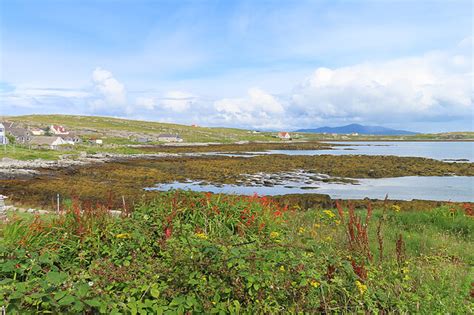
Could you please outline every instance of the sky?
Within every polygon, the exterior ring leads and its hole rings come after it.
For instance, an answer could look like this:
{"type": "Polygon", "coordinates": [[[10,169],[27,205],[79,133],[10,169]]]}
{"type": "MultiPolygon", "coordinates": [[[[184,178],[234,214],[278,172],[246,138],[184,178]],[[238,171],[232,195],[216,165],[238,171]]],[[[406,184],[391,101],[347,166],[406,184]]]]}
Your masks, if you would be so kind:
{"type": "Polygon", "coordinates": [[[474,110],[473,95],[473,9],[471,1],[411,1],[407,0],[377,1],[310,1],[298,0],[260,1],[206,0],[184,1],[106,0],[0,0],[0,115],[45,114],[73,114],[98,115],[207,126],[238,127],[265,130],[287,130],[358,123],[424,132],[473,131],[474,110]]]}

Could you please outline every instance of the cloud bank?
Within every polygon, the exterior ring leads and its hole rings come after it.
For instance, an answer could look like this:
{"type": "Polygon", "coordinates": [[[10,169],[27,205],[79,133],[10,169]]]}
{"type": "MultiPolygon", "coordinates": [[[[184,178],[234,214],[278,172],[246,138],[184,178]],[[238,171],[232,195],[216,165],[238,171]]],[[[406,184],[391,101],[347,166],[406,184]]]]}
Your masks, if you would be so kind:
{"type": "Polygon", "coordinates": [[[356,121],[375,124],[387,124],[402,126],[407,123],[421,123],[441,121],[463,121],[468,130],[470,121],[472,130],[473,106],[472,36],[464,40],[452,50],[429,52],[423,55],[372,62],[366,62],[340,67],[318,67],[297,82],[288,82],[287,93],[281,94],[254,86],[248,86],[246,94],[236,97],[218,98],[181,89],[166,90],[158,88],[143,92],[127,89],[121,78],[117,78],[110,70],[98,67],[90,74],[90,85],[77,89],[53,89],[34,87],[10,87],[0,91],[1,104],[1,114],[31,112],[41,108],[40,112],[61,112],[143,118],[161,121],[266,129],[290,129],[356,121]]]}

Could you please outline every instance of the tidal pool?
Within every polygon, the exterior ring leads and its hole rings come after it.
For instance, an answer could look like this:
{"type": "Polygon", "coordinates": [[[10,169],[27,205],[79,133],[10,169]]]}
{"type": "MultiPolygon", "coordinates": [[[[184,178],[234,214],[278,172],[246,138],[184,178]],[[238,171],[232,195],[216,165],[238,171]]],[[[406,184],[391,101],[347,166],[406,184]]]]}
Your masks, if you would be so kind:
{"type": "Polygon", "coordinates": [[[320,182],[316,185],[309,185],[302,183],[297,183],[293,182],[271,187],[261,186],[226,185],[211,185],[198,182],[176,182],[168,184],[158,184],[154,187],[146,188],[148,190],[152,190],[167,191],[171,189],[179,189],[206,192],[247,195],[277,195],[310,193],[327,194],[333,199],[362,199],[366,198],[383,200],[387,194],[390,200],[411,200],[415,199],[441,201],[468,202],[474,202],[474,177],[468,176],[408,176],[406,177],[372,179],[356,179],[358,184],[332,183],[320,182]]]}
{"type": "Polygon", "coordinates": [[[450,162],[454,161],[461,162],[474,162],[474,142],[380,142],[374,141],[370,142],[326,142],[340,145],[330,150],[270,150],[266,152],[258,152],[258,154],[275,154],[298,155],[320,155],[324,154],[337,155],[388,155],[410,157],[421,157],[428,158],[450,162]]]}

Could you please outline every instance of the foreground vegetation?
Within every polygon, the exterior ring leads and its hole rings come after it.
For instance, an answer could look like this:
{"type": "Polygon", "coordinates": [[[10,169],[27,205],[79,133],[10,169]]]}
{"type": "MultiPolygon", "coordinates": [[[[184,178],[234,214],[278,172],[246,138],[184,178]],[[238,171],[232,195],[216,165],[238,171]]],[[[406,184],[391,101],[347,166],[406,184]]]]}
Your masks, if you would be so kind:
{"type": "Polygon", "coordinates": [[[117,314],[122,313],[210,313],[353,312],[450,313],[465,314],[473,311],[471,280],[473,276],[474,250],[474,226],[472,205],[448,205],[419,212],[404,212],[396,205],[364,210],[339,205],[337,209],[311,209],[303,211],[297,207],[284,207],[265,197],[245,197],[175,192],[160,195],[152,202],[140,205],[121,218],[109,217],[106,207],[83,207],[76,200],[65,203],[66,212],[59,216],[27,218],[11,215],[10,222],[0,228],[0,297],[9,314],[33,312],[37,313],[94,312],[117,314]]]}

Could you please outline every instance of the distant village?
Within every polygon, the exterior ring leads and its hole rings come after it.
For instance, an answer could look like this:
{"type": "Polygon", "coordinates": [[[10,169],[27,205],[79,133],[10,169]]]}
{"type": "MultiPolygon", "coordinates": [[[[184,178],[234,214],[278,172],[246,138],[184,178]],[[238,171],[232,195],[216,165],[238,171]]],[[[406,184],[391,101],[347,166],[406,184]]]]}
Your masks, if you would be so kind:
{"type": "MultiPolygon", "coordinates": [[[[51,149],[56,150],[79,144],[98,145],[100,146],[104,144],[103,139],[93,136],[89,133],[74,132],[61,125],[51,125],[45,128],[41,128],[30,126],[18,125],[12,122],[0,122],[0,145],[15,144],[36,148],[51,149]]],[[[184,140],[177,134],[160,134],[155,137],[157,141],[167,143],[175,142],[178,143],[184,140]]],[[[143,137],[138,137],[133,140],[139,143],[145,143],[150,142],[154,139],[143,137]]]]}

